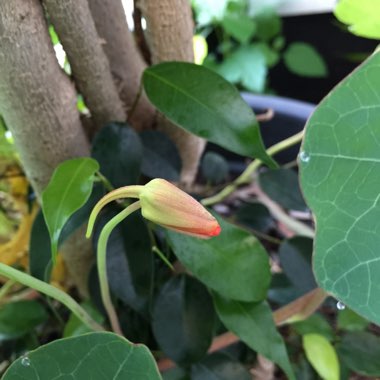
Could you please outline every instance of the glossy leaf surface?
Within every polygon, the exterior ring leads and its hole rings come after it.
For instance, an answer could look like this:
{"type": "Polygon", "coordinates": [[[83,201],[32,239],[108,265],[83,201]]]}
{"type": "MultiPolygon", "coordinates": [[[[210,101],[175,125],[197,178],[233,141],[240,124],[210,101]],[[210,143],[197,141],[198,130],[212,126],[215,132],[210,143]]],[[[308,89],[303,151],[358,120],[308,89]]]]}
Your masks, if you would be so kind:
{"type": "Polygon", "coordinates": [[[28,355],[20,358],[14,362],[6,372],[2,380],[47,380],[58,379],[103,380],[107,379],[122,380],[161,380],[160,375],[153,357],[145,346],[133,344],[121,337],[111,333],[92,333],[77,337],[57,340],[28,353],[28,355]]]}
{"type": "Polygon", "coordinates": [[[280,366],[284,371],[289,379],[295,379],[283,339],[278,332],[274,323],[271,310],[269,306],[265,301],[256,303],[246,303],[233,300],[229,300],[214,293],[214,300],[217,312],[221,320],[226,327],[235,334],[245,343],[254,350],[280,366]]]}
{"type": "Polygon", "coordinates": [[[150,100],[162,113],[176,124],[192,133],[204,138],[238,154],[258,158],[272,167],[276,166],[273,160],[266,153],[261,137],[258,124],[251,108],[247,105],[233,86],[217,74],[203,67],[193,64],[181,62],[166,62],[151,67],[145,70],[143,77],[144,88],[150,100]]]}
{"type": "Polygon", "coordinates": [[[218,217],[222,230],[221,234],[208,240],[198,239],[168,231],[168,238],[175,254],[188,270],[209,287],[226,297],[243,301],[259,301],[264,299],[271,279],[268,255],[259,241],[253,236],[218,217]]]}
{"type": "Polygon", "coordinates": [[[51,242],[52,257],[54,259],[57,253],[59,238],[62,231],[66,223],[73,214],[86,203],[92,191],[94,175],[99,168],[98,162],[90,158],[78,158],[63,162],[56,168],[48,185],[42,193],[42,208],[49,233],[51,242]]]}
{"type": "Polygon", "coordinates": [[[380,288],[380,260],[379,256],[380,236],[380,198],[378,182],[380,174],[380,105],[380,53],[376,53],[332,91],[317,108],[308,123],[300,157],[301,183],[306,200],[315,214],[317,231],[314,248],[314,272],[319,285],[355,311],[375,322],[380,323],[380,302],[378,289],[380,288]]]}

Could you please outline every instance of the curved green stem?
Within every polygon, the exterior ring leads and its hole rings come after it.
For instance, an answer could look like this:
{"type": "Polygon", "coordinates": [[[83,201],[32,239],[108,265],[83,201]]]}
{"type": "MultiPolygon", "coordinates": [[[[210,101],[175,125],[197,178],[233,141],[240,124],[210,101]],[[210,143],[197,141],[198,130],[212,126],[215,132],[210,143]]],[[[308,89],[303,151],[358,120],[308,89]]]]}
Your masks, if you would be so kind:
{"type": "Polygon", "coordinates": [[[0,262],[0,275],[1,275],[26,286],[34,289],[50,297],[55,299],[65,305],[69,309],[86,325],[91,329],[97,331],[104,331],[104,328],[92,319],[89,315],[73,298],[63,291],[28,274],[20,271],[4,264],[0,262]]]}
{"type": "Polygon", "coordinates": [[[114,228],[123,220],[133,212],[137,210],[141,207],[140,202],[136,201],[112,218],[103,228],[99,237],[97,249],[97,264],[102,300],[108,316],[113,331],[119,335],[123,335],[116,312],[112,303],[108,282],[106,263],[106,250],[109,237],[114,228]]]}
{"type": "MultiPolygon", "coordinates": [[[[239,185],[250,183],[253,173],[261,166],[262,162],[259,160],[254,160],[244,171],[234,182],[227,186],[221,191],[217,194],[211,197],[203,199],[201,202],[204,206],[209,206],[222,201],[223,200],[237,189],[239,185]]],[[[303,131],[302,131],[274,145],[267,150],[267,155],[272,156],[296,144],[301,142],[303,135],[303,131]]]]}

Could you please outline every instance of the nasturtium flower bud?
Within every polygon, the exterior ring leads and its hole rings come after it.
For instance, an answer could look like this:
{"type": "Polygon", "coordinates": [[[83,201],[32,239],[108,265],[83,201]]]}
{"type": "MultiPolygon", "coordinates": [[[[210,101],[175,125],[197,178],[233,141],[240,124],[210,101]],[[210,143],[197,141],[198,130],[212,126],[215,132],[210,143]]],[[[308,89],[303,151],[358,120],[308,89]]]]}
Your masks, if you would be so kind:
{"type": "Polygon", "coordinates": [[[219,235],[221,229],[216,219],[197,201],[192,197],[169,182],[163,179],[153,179],[145,185],[127,186],[114,190],[103,197],[95,206],[90,216],[86,237],[90,236],[93,228],[96,216],[105,205],[115,200],[123,198],[138,198],[143,217],[166,228],[185,234],[201,238],[208,238],[219,235]]]}
{"type": "Polygon", "coordinates": [[[163,179],[153,179],[143,187],[139,195],[142,215],[147,219],[164,227],[170,229],[186,234],[202,238],[208,238],[219,235],[221,229],[215,218],[197,201],[192,197],[169,182],[163,179]]]}

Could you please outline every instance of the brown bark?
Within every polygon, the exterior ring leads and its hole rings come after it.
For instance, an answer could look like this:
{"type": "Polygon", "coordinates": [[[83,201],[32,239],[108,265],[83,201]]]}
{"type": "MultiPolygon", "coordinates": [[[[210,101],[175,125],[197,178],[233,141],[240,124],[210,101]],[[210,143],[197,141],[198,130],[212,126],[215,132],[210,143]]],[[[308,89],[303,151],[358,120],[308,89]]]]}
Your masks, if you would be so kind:
{"type": "Polygon", "coordinates": [[[63,1],[51,0],[43,0],[52,23],[56,31],[67,54],[78,89],[82,94],[94,120],[96,129],[100,128],[110,121],[125,121],[126,117],[126,113],[124,107],[112,78],[109,63],[101,45],[101,41],[97,33],[87,0],[67,0],[63,1]]]}
{"type": "Polygon", "coordinates": [[[58,65],[45,22],[42,9],[38,0],[14,0],[0,2],[0,111],[12,133],[27,175],[39,196],[47,184],[54,169],[59,163],[67,159],[78,156],[85,156],[89,154],[88,142],[83,132],[76,107],[76,92],[69,80],[58,65]]]}
{"type": "MultiPolygon", "coordinates": [[[[58,65],[48,32],[41,5],[39,0],[14,0],[0,2],[0,111],[11,131],[25,171],[39,198],[55,167],[62,161],[75,157],[89,155],[89,145],[82,128],[76,106],[76,92],[69,79],[62,71],[58,65]]],[[[66,262],[70,272],[73,268],[71,256],[78,257],[73,269],[81,271],[81,275],[72,279],[82,290],[86,283],[86,272],[89,267],[88,256],[83,255],[83,250],[74,250],[75,244],[67,251],[66,262]]]]}
{"type": "MultiPolygon", "coordinates": [[[[121,0],[89,0],[89,4],[98,34],[103,42],[103,49],[110,63],[110,68],[121,98],[128,112],[131,108],[139,91],[142,74],[147,65],[142,58],[135,43],[133,36],[128,27],[126,20],[124,11],[121,0]]],[[[138,130],[146,129],[152,126],[155,115],[155,110],[148,100],[144,92],[141,96],[130,121],[134,128],[138,130]]]]}
{"type": "MultiPolygon", "coordinates": [[[[151,0],[139,0],[137,4],[141,10],[147,22],[147,39],[150,47],[153,64],[165,61],[185,61],[194,62],[194,57],[192,40],[193,34],[193,22],[189,0],[163,0],[159,1],[151,0]]],[[[181,181],[186,184],[193,182],[196,174],[200,157],[204,149],[205,144],[204,140],[185,131],[166,121],[160,123],[160,127],[176,144],[182,159],[183,165],[181,176],[181,181]]]]}

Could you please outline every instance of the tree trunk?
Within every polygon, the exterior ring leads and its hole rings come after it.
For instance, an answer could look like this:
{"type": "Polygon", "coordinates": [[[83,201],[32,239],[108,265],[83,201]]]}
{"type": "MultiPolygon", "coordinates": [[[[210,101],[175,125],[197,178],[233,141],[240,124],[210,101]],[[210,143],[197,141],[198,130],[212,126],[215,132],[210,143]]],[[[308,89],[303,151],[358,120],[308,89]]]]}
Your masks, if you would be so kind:
{"type": "Polygon", "coordinates": [[[67,0],[63,1],[51,0],[43,0],[52,23],[67,54],[78,89],[81,92],[94,120],[96,128],[100,128],[110,121],[125,121],[126,117],[126,113],[115,85],[112,79],[109,63],[101,45],[101,41],[97,33],[87,0],[67,0]]]}
{"type": "MultiPolygon", "coordinates": [[[[120,0],[89,0],[89,5],[99,37],[103,40],[103,49],[109,61],[112,74],[121,98],[128,112],[132,107],[139,92],[142,74],[146,66],[135,43],[133,36],[128,27],[123,7],[120,0]]],[[[137,130],[151,128],[156,112],[143,92],[130,120],[133,127],[137,130]]]]}
{"type": "MultiPolygon", "coordinates": [[[[0,112],[12,134],[25,171],[38,197],[47,184],[55,167],[64,160],[76,157],[89,155],[89,145],[82,128],[76,106],[76,92],[69,79],[59,67],[48,32],[41,5],[38,0],[13,0],[0,2],[0,112]]],[[[93,260],[89,254],[90,244],[86,249],[76,250],[78,234],[74,234],[66,243],[62,250],[72,280],[83,293],[87,282],[86,278],[89,267],[89,260],[93,260]],[[71,260],[72,256],[76,259],[75,263],[71,260]]]]}
{"type": "MultiPolygon", "coordinates": [[[[164,61],[185,61],[194,62],[194,57],[192,40],[193,34],[193,22],[189,0],[162,0],[158,2],[154,0],[139,0],[138,5],[147,22],[147,37],[151,52],[152,63],[158,63],[164,61]]],[[[166,120],[160,122],[159,128],[163,130],[176,144],[182,159],[183,165],[181,176],[181,181],[185,184],[192,183],[196,174],[200,157],[204,149],[205,144],[204,140],[181,129],[166,120]]]]}
{"type": "Polygon", "coordinates": [[[69,79],[59,67],[49,36],[41,5],[38,0],[14,0],[0,2],[0,111],[12,133],[26,173],[38,197],[47,184],[55,167],[61,162],[67,159],[79,156],[85,156],[89,154],[89,147],[79,119],[79,114],[76,108],[76,93],[69,79]]]}

